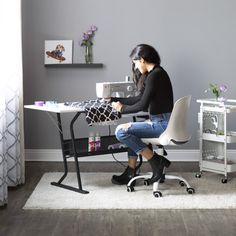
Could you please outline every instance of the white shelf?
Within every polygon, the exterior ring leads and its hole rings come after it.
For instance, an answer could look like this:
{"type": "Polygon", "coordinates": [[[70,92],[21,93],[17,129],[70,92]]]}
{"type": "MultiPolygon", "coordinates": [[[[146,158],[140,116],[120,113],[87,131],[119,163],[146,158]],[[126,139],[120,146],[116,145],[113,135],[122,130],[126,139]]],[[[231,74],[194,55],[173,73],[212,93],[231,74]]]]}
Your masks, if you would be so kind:
{"type": "Polygon", "coordinates": [[[226,139],[225,141],[225,137],[224,135],[220,135],[205,133],[202,134],[202,139],[205,140],[217,142],[224,142],[226,141],[228,143],[236,143],[236,136],[228,135],[227,134],[226,139]]]}
{"type": "Polygon", "coordinates": [[[214,99],[197,99],[197,102],[200,103],[201,103],[202,109],[207,111],[224,112],[229,113],[236,112],[236,100],[234,99],[228,99],[224,101],[217,101],[214,99]]]}
{"type": "MultiPolygon", "coordinates": [[[[218,162],[213,160],[212,161],[204,160],[202,162],[202,166],[203,170],[208,171],[210,171],[218,173],[224,173],[225,171],[225,164],[223,162],[221,163],[218,162]]],[[[230,164],[228,164],[226,165],[226,169],[228,173],[231,173],[236,171],[236,164],[234,163],[230,164]]]]}

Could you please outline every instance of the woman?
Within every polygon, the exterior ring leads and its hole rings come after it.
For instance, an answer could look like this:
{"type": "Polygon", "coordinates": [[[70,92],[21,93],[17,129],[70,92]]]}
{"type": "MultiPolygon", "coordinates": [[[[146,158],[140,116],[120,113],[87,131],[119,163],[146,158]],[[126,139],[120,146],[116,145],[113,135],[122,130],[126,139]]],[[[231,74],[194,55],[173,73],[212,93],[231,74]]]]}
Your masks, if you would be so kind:
{"type": "MultiPolygon", "coordinates": [[[[146,76],[146,72],[145,74],[141,74],[139,70],[136,68],[134,63],[132,63],[132,70],[133,74],[132,79],[135,85],[136,89],[136,95],[135,97],[121,98],[115,97],[111,97],[111,102],[118,101],[123,104],[129,105],[133,105],[134,104],[141,99],[142,95],[144,91],[145,84],[144,83],[146,76]]],[[[138,170],[136,167],[138,156],[132,149],[128,148],[128,166],[133,168],[132,169],[128,168],[125,169],[124,173],[119,176],[113,174],[112,181],[114,184],[118,184],[120,185],[127,184],[130,179],[134,176],[135,176],[138,170]],[[132,170],[131,172],[129,171],[132,170]]],[[[146,120],[149,119],[149,116],[145,115],[141,116],[137,116],[134,118],[138,118],[142,120],[146,120]]]]}
{"type": "Polygon", "coordinates": [[[137,155],[141,154],[145,158],[147,159],[151,166],[153,174],[149,182],[150,184],[160,179],[162,175],[164,167],[169,167],[171,162],[163,156],[161,156],[151,150],[146,144],[141,141],[141,138],[154,138],[159,137],[161,133],[163,133],[167,126],[173,107],[173,92],[171,82],[167,73],[160,65],[160,58],[158,53],[151,45],[141,44],[135,47],[131,52],[130,57],[136,69],[143,75],[145,75],[143,91],[139,96],[121,101],[112,102],[112,107],[123,114],[128,113],[135,113],[141,111],[149,111],[150,122],[134,122],[119,125],[116,129],[116,136],[119,141],[127,145],[131,151],[129,153],[128,166],[123,174],[119,176],[112,176],[112,183],[117,184],[127,184],[131,178],[135,176],[135,170],[137,158],[137,155]]]}

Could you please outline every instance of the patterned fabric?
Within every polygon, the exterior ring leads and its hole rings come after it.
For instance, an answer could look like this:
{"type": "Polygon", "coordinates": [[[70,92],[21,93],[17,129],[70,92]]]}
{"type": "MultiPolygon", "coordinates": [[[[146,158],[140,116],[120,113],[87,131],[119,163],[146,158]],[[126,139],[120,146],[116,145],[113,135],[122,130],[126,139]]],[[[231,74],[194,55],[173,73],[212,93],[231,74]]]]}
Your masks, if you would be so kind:
{"type": "Polygon", "coordinates": [[[86,115],[86,120],[89,126],[91,126],[95,124],[104,125],[114,124],[116,120],[120,119],[121,117],[121,113],[113,109],[110,103],[101,99],[98,99],[94,100],[89,100],[81,102],[77,102],[67,103],[64,105],[69,105],[74,107],[78,107],[85,111],[86,115]]]}

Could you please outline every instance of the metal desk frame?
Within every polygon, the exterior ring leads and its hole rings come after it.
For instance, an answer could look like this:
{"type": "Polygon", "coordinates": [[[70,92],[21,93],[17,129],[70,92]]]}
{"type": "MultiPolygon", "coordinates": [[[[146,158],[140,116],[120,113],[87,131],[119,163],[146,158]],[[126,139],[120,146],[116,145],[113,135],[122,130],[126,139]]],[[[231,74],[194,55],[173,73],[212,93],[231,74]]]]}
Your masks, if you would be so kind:
{"type": "MultiPolygon", "coordinates": [[[[24,108],[36,110],[41,111],[56,113],[57,117],[57,127],[59,131],[59,135],[60,139],[63,158],[64,169],[64,173],[60,179],[56,182],[51,182],[51,185],[59,187],[80,193],[85,194],[89,193],[89,191],[83,189],[81,180],[79,163],[78,158],[84,156],[88,156],[106,154],[112,153],[127,152],[127,148],[115,149],[109,150],[105,150],[83,153],[78,153],[76,149],[76,140],[74,132],[74,124],[81,114],[86,112],[78,108],[67,106],[63,104],[57,104],[57,106],[43,106],[29,105],[25,105],[24,108]],[[70,113],[75,113],[75,115],[72,119],[70,123],[70,131],[72,147],[72,155],[68,156],[66,153],[64,143],[71,140],[65,140],[63,134],[62,124],[61,119],[61,113],[70,113]],[[78,188],[68,185],[62,183],[66,177],[68,173],[68,166],[67,159],[73,157],[74,157],[75,166],[76,170],[78,184],[78,188]]],[[[133,117],[133,121],[136,121],[136,116],[142,116],[148,114],[145,112],[138,112],[140,113],[125,115],[133,117]]],[[[114,137],[112,136],[106,136],[109,137],[114,137]]]]}

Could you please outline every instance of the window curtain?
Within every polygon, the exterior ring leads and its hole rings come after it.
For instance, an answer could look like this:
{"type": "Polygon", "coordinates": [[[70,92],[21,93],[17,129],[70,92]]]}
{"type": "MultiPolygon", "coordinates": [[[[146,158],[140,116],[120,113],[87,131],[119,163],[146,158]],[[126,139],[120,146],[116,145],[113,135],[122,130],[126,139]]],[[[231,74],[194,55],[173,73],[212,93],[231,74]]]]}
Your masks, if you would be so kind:
{"type": "Polygon", "coordinates": [[[1,47],[0,64],[0,207],[8,203],[8,187],[12,187],[24,183],[24,143],[23,136],[24,138],[23,129],[23,86],[22,63],[22,44],[21,21],[21,0],[0,1],[0,7],[1,11],[0,18],[1,33],[0,42],[1,47]]]}

